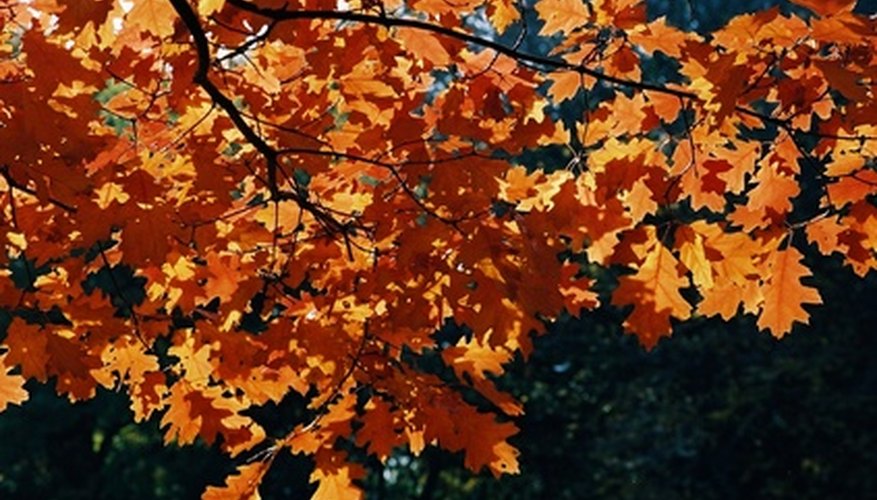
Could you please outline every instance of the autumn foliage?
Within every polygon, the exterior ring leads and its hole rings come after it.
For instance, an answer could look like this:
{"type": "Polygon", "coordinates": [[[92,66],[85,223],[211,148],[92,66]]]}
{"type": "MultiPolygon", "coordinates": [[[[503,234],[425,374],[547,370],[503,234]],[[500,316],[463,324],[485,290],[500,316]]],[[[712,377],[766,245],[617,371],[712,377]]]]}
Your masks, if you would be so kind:
{"type": "Polygon", "coordinates": [[[0,359],[0,409],[26,401],[25,380],[49,381],[72,402],[92,398],[100,387],[127,392],[134,420],[160,419],[168,443],[217,442],[240,466],[224,485],[208,487],[204,498],[252,497],[278,453],[306,454],[314,459],[315,498],[355,498],[364,469],[348,456],[351,445],[384,461],[395,447],[407,446],[415,455],[429,445],[460,453],[472,472],[518,473],[517,450],[508,442],[523,407],[494,384],[510,360],[531,353],[531,336],[557,315],[598,307],[601,288],[610,304],[629,311],[624,326],[649,349],[692,316],[755,315],[760,328],[779,338],[808,320],[807,306],[821,303],[801,250],[839,253],[859,276],[877,267],[877,169],[877,104],[874,93],[877,21],[854,13],[854,1],[799,0],[791,15],[772,10],[738,17],[713,34],[696,34],[649,17],[645,3],[634,0],[540,0],[531,8],[513,0],[297,0],[2,1],[0,77],[1,307],[12,315],[0,359]],[[282,401],[291,392],[309,400],[310,419],[290,423],[287,435],[267,435],[248,409],[282,401]],[[548,54],[527,53],[515,39],[531,9],[540,21],[525,23],[552,44],[548,54]],[[521,153],[540,149],[566,152],[565,160],[536,169],[519,163],[521,153]],[[455,345],[439,344],[433,334],[449,321],[469,332],[455,345]],[[437,352],[448,373],[424,371],[417,359],[437,352]],[[660,58],[672,71],[648,72],[660,58]]]}

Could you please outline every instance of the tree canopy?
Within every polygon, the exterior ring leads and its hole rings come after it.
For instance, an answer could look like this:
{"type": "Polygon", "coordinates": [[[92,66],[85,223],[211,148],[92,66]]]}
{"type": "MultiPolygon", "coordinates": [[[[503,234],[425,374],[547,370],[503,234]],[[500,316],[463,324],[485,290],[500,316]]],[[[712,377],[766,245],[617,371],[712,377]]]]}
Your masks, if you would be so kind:
{"type": "Polygon", "coordinates": [[[0,305],[9,319],[0,360],[0,409],[26,401],[25,380],[52,381],[57,392],[75,402],[92,398],[100,387],[127,392],[134,421],[158,420],[168,443],[217,442],[240,466],[224,485],[208,487],[204,497],[253,496],[278,455],[291,453],[314,460],[315,498],[359,496],[363,467],[353,458],[364,453],[382,462],[399,446],[417,455],[431,445],[462,454],[465,467],[498,475],[518,472],[518,452],[509,442],[524,407],[495,384],[510,363],[532,356],[533,336],[563,314],[579,315],[604,301],[624,312],[623,327],[649,349],[691,318],[753,316],[759,329],[783,338],[823,299],[802,259],[807,248],[834,256],[861,278],[877,265],[874,67],[876,21],[855,11],[855,1],[794,0],[794,6],[738,16],[717,30],[687,31],[635,0],[540,0],[532,5],[511,0],[296,2],[265,0],[5,1],[0,2],[2,49],[0,187],[4,223],[0,305]],[[259,412],[294,396],[307,406],[279,436],[266,432],[259,412]]]}

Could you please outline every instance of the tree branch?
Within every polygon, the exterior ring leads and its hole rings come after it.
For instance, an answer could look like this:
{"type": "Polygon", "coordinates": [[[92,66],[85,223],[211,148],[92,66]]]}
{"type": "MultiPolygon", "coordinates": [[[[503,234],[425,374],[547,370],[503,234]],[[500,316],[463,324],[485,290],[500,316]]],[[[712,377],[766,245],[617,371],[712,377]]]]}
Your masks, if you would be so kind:
{"type": "MultiPolygon", "coordinates": [[[[0,165],[0,174],[9,186],[12,189],[20,191],[41,200],[38,192],[20,183],[10,176],[11,174],[7,165],[0,165]]],[[[69,213],[77,213],[77,208],[50,196],[45,200],[69,213]]]]}
{"type": "Polygon", "coordinates": [[[193,79],[210,97],[214,103],[223,109],[241,134],[266,160],[268,179],[268,187],[275,199],[278,195],[277,172],[277,153],[247,122],[230,98],[223,93],[209,78],[209,72],[211,61],[208,39],[197,15],[187,0],[169,0],[192,37],[198,57],[198,64],[193,79]]]}
{"type": "MultiPolygon", "coordinates": [[[[388,27],[405,27],[429,32],[493,50],[517,60],[556,70],[565,70],[574,71],[613,85],[634,89],[657,92],[700,103],[705,101],[695,93],[648,82],[627,79],[606,74],[582,64],[575,64],[559,59],[525,53],[496,41],[451,28],[416,19],[391,17],[347,11],[315,10],[288,10],[284,8],[272,8],[255,5],[248,0],[228,0],[228,3],[240,9],[275,21],[312,20],[333,20],[382,25],[388,27]]],[[[797,133],[828,139],[850,141],[877,140],[877,137],[837,135],[828,135],[796,129],[797,133]]],[[[756,118],[766,123],[783,123],[781,119],[738,105],[734,108],[736,112],[756,118]]]]}
{"type": "Polygon", "coordinates": [[[243,114],[229,97],[225,95],[209,77],[209,73],[212,62],[208,39],[197,14],[193,9],[188,0],[169,0],[192,37],[199,61],[192,80],[206,92],[214,104],[222,108],[238,130],[251,145],[265,158],[267,171],[267,186],[271,193],[271,198],[276,201],[289,200],[296,202],[302,209],[308,211],[319,221],[327,225],[331,230],[339,232],[347,239],[348,225],[337,220],[319,206],[307,199],[307,195],[292,191],[280,191],[278,181],[278,152],[262,138],[247,121],[243,114]]]}
{"type": "Polygon", "coordinates": [[[565,69],[577,72],[611,84],[632,88],[661,92],[682,98],[697,99],[695,94],[646,82],[630,80],[605,74],[581,64],[574,64],[558,59],[525,53],[495,41],[450,28],[415,19],[390,17],[346,11],[314,10],[289,10],[256,6],[247,0],[228,0],[228,3],[242,10],[276,21],[307,20],[332,20],[356,22],[382,25],[388,27],[405,27],[433,33],[490,49],[515,59],[555,69],[565,69]]]}

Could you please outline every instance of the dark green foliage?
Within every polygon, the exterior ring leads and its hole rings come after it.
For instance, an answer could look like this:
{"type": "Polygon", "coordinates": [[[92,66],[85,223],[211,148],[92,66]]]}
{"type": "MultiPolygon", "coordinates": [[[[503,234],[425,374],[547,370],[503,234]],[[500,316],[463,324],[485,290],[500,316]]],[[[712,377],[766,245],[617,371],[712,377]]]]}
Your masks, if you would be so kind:
{"type": "Polygon", "coordinates": [[[9,407],[0,418],[0,498],[43,499],[107,499],[198,498],[205,482],[221,482],[227,461],[222,456],[200,447],[177,448],[164,446],[157,419],[142,425],[133,425],[125,394],[102,392],[96,400],[73,405],[55,395],[51,387],[29,382],[30,399],[24,407],[9,407]]]}

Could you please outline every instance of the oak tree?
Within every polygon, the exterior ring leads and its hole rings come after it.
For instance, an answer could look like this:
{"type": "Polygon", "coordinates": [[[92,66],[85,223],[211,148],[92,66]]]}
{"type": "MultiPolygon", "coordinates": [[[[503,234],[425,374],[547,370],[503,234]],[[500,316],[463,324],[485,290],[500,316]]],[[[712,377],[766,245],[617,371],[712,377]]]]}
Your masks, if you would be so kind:
{"type": "Polygon", "coordinates": [[[795,0],[796,9],[742,15],[711,34],[689,32],[652,17],[639,0],[439,0],[98,0],[1,0],[2,56],[0,63],[0,200],[4,251],[0,256],[0,307],[12,316],[0,358],[0,409],[26,401],[25,381],[50,382],[72,402],[92,398],[100,387],[127,392],[134,420],[160,419],[168,443],[218,443],[240,466],[224,485],[207,487],[204,498],[255,497],[262,478],[280,453],[306,454],[314,460],[315,498],[357,498],[364,469],[349,456],[353,447],[384,461],[400,445],[417,454],[429,445],[460,453],[468,469],[518,473],[517,450],[507,442],[524,407],[494,384],[509,362],[532,352],[532,336],[558,315],[597,307],[602,299],[629,311],[624,327],[650,349],[678,323],[694,317],[754,315],[760,328],[779,338],[809,319],[806,306],[822,303],[801,253],[809,246],[826,255],[838,253],[859,276],[877,267],[877,102],[874,98],[877,21],[854,12],[854,0],[795,0]],[[294,393],[308,401],[309,416],[284,435],[267,435],[251,411],[294,393]],[[533,150],[560,151],[554,164],[526,165],[521,156],[533,150]],[[438,340],[435,333],[449,321],[468,331],[453,345],[438,340]],[[446,373],[424,370],[418,359],[437,353],[446,373]],[[536,36],[545,43],[542,52],[522,48],[523,39],[536,36]]]}

